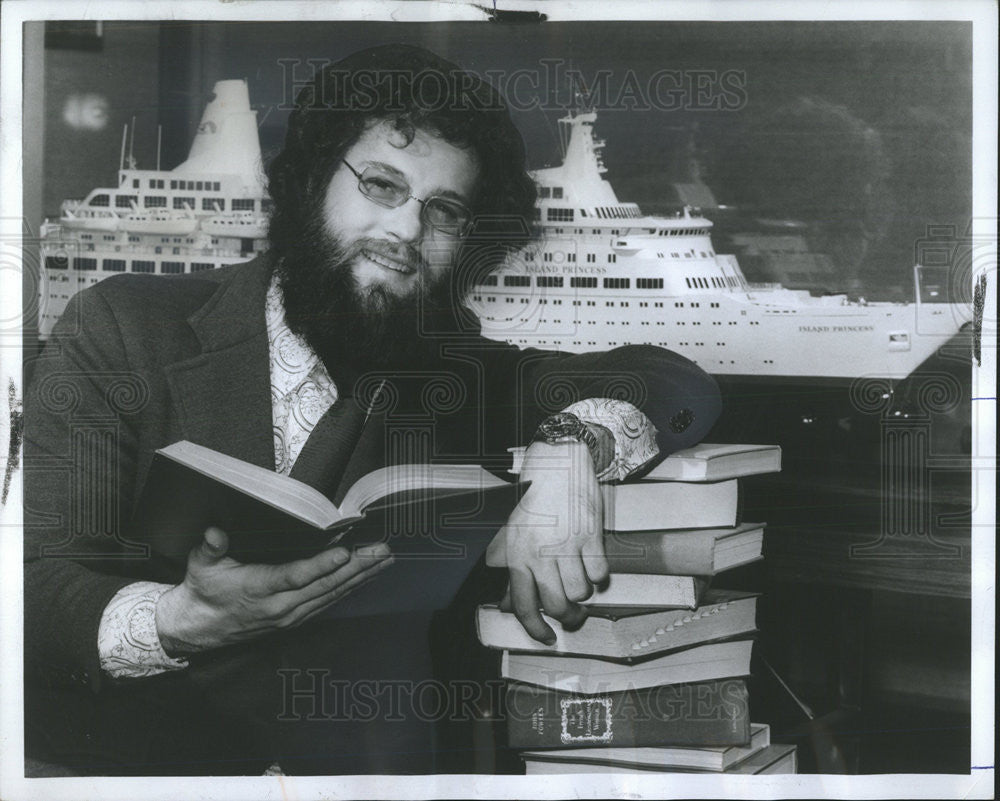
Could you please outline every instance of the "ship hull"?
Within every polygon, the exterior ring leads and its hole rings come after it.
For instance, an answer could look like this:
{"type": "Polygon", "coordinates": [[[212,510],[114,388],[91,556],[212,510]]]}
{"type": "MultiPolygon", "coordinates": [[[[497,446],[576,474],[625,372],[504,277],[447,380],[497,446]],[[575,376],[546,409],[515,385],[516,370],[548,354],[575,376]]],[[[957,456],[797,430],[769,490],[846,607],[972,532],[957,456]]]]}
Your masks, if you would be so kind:
{"type": "Polygon", "coordinates": [[[753,300],[724,293],[682,298],[636,293],[595,297],[551,294],[544,297],[499,293],[472,303],[482,322],[484,336],[517,345],[574,352],[601,351],[628,344],[649,344],[670,349],[691,359],[709,373],[734,377],[821,378],[844,381],[862,377],[904,378],[949,339],[968,318],[968,310],[957,304],[886,304],[805,305],[767,304],[759,295],[753,300]]]}

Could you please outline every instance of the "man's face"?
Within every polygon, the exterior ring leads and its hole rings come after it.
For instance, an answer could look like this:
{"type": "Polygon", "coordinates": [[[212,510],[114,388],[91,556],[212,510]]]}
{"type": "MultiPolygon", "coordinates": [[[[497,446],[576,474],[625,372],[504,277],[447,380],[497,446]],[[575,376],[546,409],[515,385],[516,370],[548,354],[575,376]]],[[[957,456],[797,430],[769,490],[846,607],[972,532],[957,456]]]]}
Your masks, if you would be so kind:
{"type": "Polygon", "coordinates": [[[369,297],[376,293],[395,298],[416,297],[423,281],[429,286],[444,278],[452,266],[461,238],[443,233],[425,224],[422,219],[422,201],[436,195],[471,207],[479,171],[474,155],[418,128],[410,142],[389,123],[381,122],[368,129],[342,158],[350,167],[342,163],[332,176],[325,196],[323,215],[326,232],[350,252],[356,250],[349,266],[358,292],[369,297]],[[358,178],[351,168],[359,174],[372,167],[402,187],[409,187],[410,197],[395,209],[375,202],[360,191],[358,178]]]}
{"type": "Polygon", "coordinates": [[[461,238],[443,233],[422,223],[421,200],[438,195],[470,206],[479,172],[473,154],[419,129],[410,142],[389,123],[375,123],[343,157],[359,173],[375,165],[396,184],[409,186],[409,198],[395,208],[378,204],[360,191],[357,176],[342,162],[331,177],[321,204],[309,207],[277,268],[283,294],[287,324],[310,344],[332,372],[378,366],[419,364],[434,349],[435,339],[425,337],[422,332],[452,325],[456,303],[450,279],[461,238]]]}

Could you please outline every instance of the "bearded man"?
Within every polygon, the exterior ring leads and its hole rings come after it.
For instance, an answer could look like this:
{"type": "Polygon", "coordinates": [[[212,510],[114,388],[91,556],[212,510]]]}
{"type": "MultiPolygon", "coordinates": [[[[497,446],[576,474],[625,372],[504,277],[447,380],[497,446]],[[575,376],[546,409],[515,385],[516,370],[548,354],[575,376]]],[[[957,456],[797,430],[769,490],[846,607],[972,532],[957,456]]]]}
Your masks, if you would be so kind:
{"type": "Polygon", "coordinates": [[[532,482],[495,543],[509,570],[508,603],[532,637],[553,640],[542,611],[567,626],[579,625],[585,614],[579,603],[606,577],[598,481],[622,479],[658,455],[691,445],[706,433],[720,411],[715,383],[687,359],[649,346],[580,356],[519,350],[480,338],[462,300],[471,284],[524,244],[536,193],[525,171],[523,144],[495,90],[428,51],[388,45],[358,53],[322,71],[298,96],[283,150],[269,167],[269,191],[275,203],[266,254],[246,264],[174,278],[128,275],[109,279],[75,296],[66,318],[83,320],[82,333],[57,325],[26,401],[26,537],[25,560],[26,723],[28,752],[91,773],[257,772],[272,758],[310,772],[418,772],[436,769],[425,726],[389,726],[397,710],[378,719],[275,729],[276,675],[289,666],[322,667],[340,681],[429,676],[426,628],[403,613],[378,620],[344,620],[310,639],[307,622],[365,581],[377,581],[391,554],[384,545],[352,552],[340,547],[280,566],[243,564],[227,557],[227,532],[211,527],[180,569],[144,552],[141,522],[124,537],[117,527],[87,537],[86,517],[112,508],[111,521],[128,519],[140,496],[155,450],[183,438],[314,484],[336,501],[358,476],[414,454],[393,448],[386,433],[430,421],[430,444],[418,459],[477,462],[500,471],[509,446],[528,445],[521,474],[532,482]],[[550,410],[537,388],[553,377],[574,388],[578,399],[562,409],[571,428],[556,438],[535,434],[550,410]],[[373,378],[392,386],[392,404],[375,410],[359,396],[373,378]],[[428,386],[444,377],[465,403],[428,403],[428,386]],[[605,387],[624,375],[636,389],[631,402],[603,397],[605,387]],[[447,91],[424,97],[429,71],[447,91]],[[134,390],[126,403],[119,396],[123,380],[134,390]],[[301,753],[312,747],[324,751],[316,762],[301,753]]]}

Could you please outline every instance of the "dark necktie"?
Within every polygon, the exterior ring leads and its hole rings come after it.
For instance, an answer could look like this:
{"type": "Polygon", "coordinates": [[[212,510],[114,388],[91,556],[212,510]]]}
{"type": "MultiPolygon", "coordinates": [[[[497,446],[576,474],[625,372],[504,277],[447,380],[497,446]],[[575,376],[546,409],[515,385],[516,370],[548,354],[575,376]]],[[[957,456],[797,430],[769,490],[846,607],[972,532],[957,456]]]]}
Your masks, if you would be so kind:
{"type": "Polygon", "coordinates": [[[364,410],[360,408],[353,397],[341,397],[325,412],[313,429],[290,471],[290,476],[312,486],[332,498],[336,491],[362,431],[366,415],[364,410]]]}

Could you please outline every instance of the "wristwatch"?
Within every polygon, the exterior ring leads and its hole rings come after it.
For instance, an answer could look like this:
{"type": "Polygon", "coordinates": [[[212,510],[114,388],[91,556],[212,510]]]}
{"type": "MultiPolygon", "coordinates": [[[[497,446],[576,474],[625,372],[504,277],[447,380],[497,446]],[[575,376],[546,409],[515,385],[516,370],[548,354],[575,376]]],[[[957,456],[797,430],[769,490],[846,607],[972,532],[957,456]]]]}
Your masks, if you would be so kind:
{"type": "Polygon", "coordinates": [[[549,416],[542,421],[537,428],[532,440],[553,444],[570,441],[580,441],[587,445],[596,470],[602,470],[600,449],[600,445],[594,432],[576,415],[568,412],[561,412],[549,416]]]}

